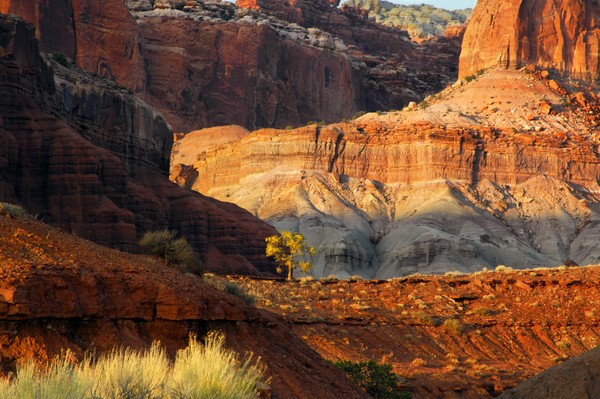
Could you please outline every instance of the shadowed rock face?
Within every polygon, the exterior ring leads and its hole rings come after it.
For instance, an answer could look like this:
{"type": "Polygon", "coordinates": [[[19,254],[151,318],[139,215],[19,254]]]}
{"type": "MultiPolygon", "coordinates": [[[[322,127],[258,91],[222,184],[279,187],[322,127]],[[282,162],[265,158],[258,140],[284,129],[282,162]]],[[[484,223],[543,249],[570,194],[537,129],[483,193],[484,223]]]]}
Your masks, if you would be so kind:
{"type": "Polygon", "coordinates": [[[140,53],[140,38],[136,23],[122,1],[114,0],[105,1],[81,0],[33,0],[15,1],[7,0],[0,3],[0,13],[8,13],[18,15],[36,26],[36,36],[40,42],[41,51],[48,53],[60,53],[76,61],[78,66],[86,70],[114,80],[138,92],[143,90],[145,84],[144,61],[140,53]]]}
{"type": "Polygon", "coordinates": [[[600,347],[596,347],[588,352],[570,359],[561,364],[551,368],[543,372],[520,384],[515,388],[505,392],[497,398],[504,399],[519,399],[523,398],[534,399],[560,399],[569,397],[585,399],[592,399],[600,396],[600,388],[598,370],[600,366],[600,347]]]}
{"type": "Polygon", "coordinates": [[[513,0],[509,1],[479,0],[465,34],[460,60],[460,78],[495,65],[517,68],[530,63],[546,67],[556,68],[582,77],[594,79],[598,76],[600,37],[597,27],[600,20],[600,7],[596,1],[589,0],[560,2],[549,0],[513,0]]]}
{"type": "Polygon", "coordinates": [[[249,273],[271,270],[264,255],[264,237],[275,231],[236,206],[209,199],[181,189],[168,181],[168,168],[173,136],[172,132],[162,116],[145,103],[110,81],[95,78],[81,71],[55,63],[49,68],[39,54],[32,27],[13,17],[3,16],[0,20],[0,117],[0,134],[3,144],[0,154],[0,200],[22,203],[29,211],[52,224],[103,244],[135,251],[140,236],[144,231],[167,228],[175,229],[188,238],[211,269],[249,273]]]}

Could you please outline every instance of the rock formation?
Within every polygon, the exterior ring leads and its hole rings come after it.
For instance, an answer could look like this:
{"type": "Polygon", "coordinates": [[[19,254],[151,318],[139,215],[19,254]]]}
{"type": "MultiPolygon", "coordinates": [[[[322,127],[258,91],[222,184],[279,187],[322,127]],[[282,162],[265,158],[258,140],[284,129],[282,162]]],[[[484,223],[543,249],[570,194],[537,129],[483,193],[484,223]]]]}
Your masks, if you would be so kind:
{"type": "MultiPolygon", "coordinates": [[[[198,177],[186,184],[205,194],[235,202],[278,228],[302,232],[317,249],[313,273],[317,276],[335,274],[343,278],[356,274],[367,277],[386,278],[413,273],[442,273],[450,270],[473,271],[502,264],[518,267],[559,265],[569,258],[580,264],[598,263],[597,245],[592,237],[598,233],[597,191],[600,162],[596,150],[598,146],[594,102],[581,107],[576,100],[593,94],[577,93],[581,88],[560,87],[558,91],[550,88],[559,83],[539,72],[493,71],[468,84],[460,83],[429,99],[419,108],[378,115],[368,114],[350,123],[325,126],[314,125],[290,131],[264,129],[213,145],[197,141],[202,132],[190,134],[180,141],[182,147],[188,139],[199,145],[193,152],[177,151],[172,164],[184,164],[195,168],[198,177]],[[555,110],[549,114],[546,105],[555,110]]],[[[233,137],[224,131],[223,137],[233,137]]]]}
{"type": "Polygon", "coordinates": [[[113,0],[99,2],[91,0],[60,0],[51,2],[35,0],[6,0],[0,3],[0,13],[18,15],[36,26],[36,36],[40,42],[41,51],[45,53],[59,53],[76,61],[77,65],[86,70],[114,80],[121,84],[138,92],[143,90],[145,85],[144,60],[140,52],[141,48],[140,37],[135,21],[127,9],[123,1],[113,0]]]}
{"type": "Polygon", "coordinates": [[[39,54],[32,27],[12,17],[3,16],[0,20],[0,93],[0,134],[3,144],[0,151],[0,200],[21,203],[31,212],[47,222],[103,244],[129,250],[136,250],[138,237],[145,231],[164,228],[175,229],[189,239],[209,267],[217,270],[250,273],[271,270],[264,255],[264,237],[274,232],[271,228],[236,206],[209,199],[181,189],[167,180],[173,135],[165,120],[149,106],[110,81],[99,79],[72,67],[66,67],[54,61],[50,68],[39,54]]]}
{"type": "Polygon", "coordinates": [[[568,360],[561,364],[551,368],[541,373],[522,383],[515,388],[505,392],[497,398],[504,399],[518,399],[523,398],[538,399],[559,399],[569,397],[585,399],[592,399],[600,396],[600,385],[598,382],[598,370],[600,366],[600,347],[596,347],[588,352],[568,360]]]}
{"type": "Polygon", "coordinates": [[[61,232],[29,217],[15,219],[2,214],[0,218],[0,253],[0,349],[3,372],[11,371],[19,360],[30,358],[45,362],[68,350],[79,359],[87,352],[108,352],[115,347],[148,348],[153,341],[159,341],[171,355],[186,345],[191,333],[201,338],[210,330],[225,332],[228,345],[242,355],[251,352],[262,362],[270,379],[270,392],[273,398],[323,398],[333,391],[347,398],[366,398],[336,367],[325,361],[296,336],[281,317],[248,305],[245,301],[210,285],[197,276],[183,274],[164,265],[162,261],[122,253],[61,232]]]}
{"type": "Polygon", "coordinates": [[[298,2],[292,7],[283,2],[239,3],[253,9],[239,9],[227,2],[109,0],[103,2],[64,0],[51,7],[39,0],[7,1],[0,3],[0,12],[16,13],[35,25],[44,51],[61,53],[74,60],[79,67],[112,79],[127,87],[163,113],[175,130],[187,132],[203,127],[235,123],[249,128],[297,126],[312,120],[335,121],[350,117],[359,110],[397,109],[442,88],[456,77],[459,40],[445,41],[440,56],[431,48],[411,43],[406,32],[376,24],[352,13],[343,13],[326,1],[313,0],[298,2]]]}
{"type": "Polygon", "coordinates": [[[460,77],[471,75],[482,69],[497,65],[505,67],[521,67],[531,63],[542,66],[555,68],[582,77],[594,80],[598,77],[600,37],[597,28],[600,18],[600,8],[597,2],[591,0],[563,2],[544,0],[514,0],[508,1],[480,0],[477,4],[466,32],[460,58],[460,77]]]}

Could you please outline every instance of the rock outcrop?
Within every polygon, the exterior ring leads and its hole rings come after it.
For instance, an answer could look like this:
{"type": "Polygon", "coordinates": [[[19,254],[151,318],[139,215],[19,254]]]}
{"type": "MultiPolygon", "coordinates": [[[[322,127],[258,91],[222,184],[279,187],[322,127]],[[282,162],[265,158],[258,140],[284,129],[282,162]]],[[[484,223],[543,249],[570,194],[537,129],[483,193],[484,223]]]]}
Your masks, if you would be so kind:
{"type": "Polygon", "coordinates": [[[592,399],[600,396],[600,385],[598,382],[598,370],[600,367],[600,346],[590,351],[568,360],[537,375],[499,396],[500,399],[519,399],[523,398],[538,399],[560,399],[570,397],[585,399],[592,399]]]}
{"type": "MultiPolygon", "coordinates": [[[[187,185],[202,193],[234,202],[281,230],[301,231],[317,249],[313,273],[317,276],[335,274],[343,278],[356,274],[366,277],[386,278],[413,273],[441,273],[451,270],[474,271],[506,264],[519,268],[558,265],[570,258],[580,264],[596,264],[598,247],[592,237],[598,233],[597,193],[600,164],[593,102],[582,108],[576,100],[589,94],[575,94],[580,88],[563,87],[559,93],[551,88],[557,81],[541,77],[539,72],[493,71],[468,84],[460,83],[429,99],[427,104],[400,112],[366,115],[350,123],[325,126],[314,125],[290,131],[264,129],[212,146],[197,139],[203,132],[192,133],[180,141],[182,149],[188,139],[199,144],[193,152],[179,151],[172,163],[192,166],[197,174],[193,181],[183,179],[187,185]],[[548,115],[545,104],[558,111],[548,115]]],[[[223,136],[234,137],[224,131],[223,136]]]]}
{"type": "Polygon", "coordinates": [[[3,372],[12,371],[19,360],[30,358],[46,362],[68,350],[79,359],[87,352],[110,352],[114,347],[147,348],[154,341],[159,341],[171,355],[185,346],[191,333],[201,338],[210,330],[225,332],[228,344],[242,356],[250,352],[257,356],[265,367],[272,398],[324,398],[331,392],[338,392],[346,398],[366,398],[335,366],[325,361],[296,336],[281,317],[258,309],[193,275],[185,275],[152,258],[122,253],[67,234],[28,217],[13,218],[0,214],[0,253],[0,349],[3,372]]]}
{"type": "Polygon", "coordinates": [[[482,69],[497,65],[516,68],[532,63],[540,66],[554,68],[582,77],[594,80],[598,77],[600,37],[597,28],[600,18],[600,6],[594,1],[558,2],[547,0],[514,0],[508,1],[480,0],[477,4],[466,32],[460,58],[460,77],[471,75],[482,69]]]}
{"type": "Polygon", "coordinates": [[[102,2],[65,0],[51,7],[39,0],[7,1],[0,4],[0,12],[18,14],[35,25],[44,51],[62,53],[84,69],[112,79],[127,87],[161,112],[176,131],[188,132],[203,127],[235,123],[249,128],[298,126],[312,120],[339,121],[361,110],[398,109],[444,87],[456,77],[459,41],[452,40],[443,43],[443,51],[413,44],[406,33],[397,29],[381,26],[354,13],[340,11],[329,2],[316,0],[297,2],[292,6],[282,1],[240,3],[242,10],[227,2],[216,1],[204,2],[111,0],[102,2]]]}
{"type": "Polygon", "coordinates": [[[247,273],[272,270],[264,255],[264,237],[274,232],[271,228],[236,206],[213,200],[182,189],[167,180],[173,135],[165,120],[149,106],[112,82],[94,77],[72,67],[66,67],[56,62],[48,66],[38,51],[32,27],[13,17],[2,16],[0,20],[0,117],[0,135],[3,143],[0,154],[0,200],[21,203],[33,214],[56,226],[103,244],[134,251],[140,236],[144,231],[167,228],[176,230],[189,239],[210,269],[247,273]]]}
{"type": "Polygon", "coordinates": [[[141,54],[141,45],[139,32],[135,21],[121,0],[98,1],[88,0],[61,0],[50,2],[35,0],[6,0],[0,3],[0,14],[15,14],[36,26],[36,36],[40,42],[41,51],[45,53],[59,53],[75,61],[79,67],[115,81],[138,92],[143,91],[145,85],[144,60],[141,54]]]}

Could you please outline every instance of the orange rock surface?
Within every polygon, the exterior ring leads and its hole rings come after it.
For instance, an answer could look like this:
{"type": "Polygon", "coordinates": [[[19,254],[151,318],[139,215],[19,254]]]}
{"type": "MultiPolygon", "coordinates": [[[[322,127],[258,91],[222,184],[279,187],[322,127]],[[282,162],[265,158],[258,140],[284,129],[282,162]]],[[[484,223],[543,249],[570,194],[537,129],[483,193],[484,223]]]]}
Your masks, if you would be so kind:
{"type": "Polygon", "coordinates": [[[156,111],[124,89],[108,81],[95,78],[72,67],[66,68],[55,62],[55,74],[38,53],[32,27],[13,17],[1,16],[0,69],[0,108],[3,114],[0,123],[0,200],[20,203],[47,222],[84,237],[109,246],[136,251],[138,238],[146,231],[166,228],[176,230],[188,239],[198,252],[207,267],[215,270],[246,273],[273,270],[264,255],[264,237],[272,234],[274,230],[237,206],[210,199],[180,188],[168,181],[167,175],[173,135],[165,120],[156,111]]]}
{"type": "Polygon", "coordinates": [[[580,77],[596,79],[599,71],[599,59],[600,35],[597,28],[600,21],[600,6],[593,0],[556,2],[548,0],[512,0],[508,1],[480,0],[477,4],[466,31],[463,42],[459,68],[459,77],[470,75],[482,69],[497,65],[514,68],[522,67],[530,63],[545,67],[549,67],[568,72],[580,77]]]}
{"type": "MultiPolygon", "coordinates": [[[[325,358],[333,360],[376,361],[391,365],[400,378],[402,389],[414,391],[414,398],[426,399],[455,398],[490,398],[551,366],[596,347],[600,342],[600,318],[598,313],[600,266],[579,268],[539,269],[518,272],[506,270],[469,275],[419,276],[383,281],[340,281],[328,279],[288,282],[229,278],[257,296],[256,306],[281,314],[305,341],[325,358]]],[[[517,391],[517,395],[506,398],[559,398],[543,388],[550,386],[552,374],[548,374],[545,385],[537,385],[540,391],[517,391]]],[[[595,384],[571,381],[563,374],[561,392],[570,384],[581,393],[595,384]]],[[[597,378],[597,369],[586,368],[585,364],[597,364],[597,360],[587,360],[577,374],[597,378]]]]}

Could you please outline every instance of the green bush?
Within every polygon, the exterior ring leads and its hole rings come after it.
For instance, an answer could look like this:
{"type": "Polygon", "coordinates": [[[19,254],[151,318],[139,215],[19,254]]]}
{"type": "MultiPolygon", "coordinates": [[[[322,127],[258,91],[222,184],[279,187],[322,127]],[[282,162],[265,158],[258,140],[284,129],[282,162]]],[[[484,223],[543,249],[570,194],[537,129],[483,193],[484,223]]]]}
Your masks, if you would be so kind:
{"type": "Polygon", "coordinates": [[[119,349],[94,361],[89,356],[76,366],[68,361],[69,353],[45,367],[41,367],[30,360],[19,367],[13,379],[0,379],[0,399],[74,399],[89,398],[122,399],[132,398],[141,399],[198,399],[203,398],[226,399],[253,399],[258,397],[257,390],[264,375],[264,367],[255,362],[249,357],[243,362],[239,361],[235,352],[223,348],[224,336],[214,332],[208,334],[204,345],[199,344],[195,338],[190,339],[189,347],[179,351],[173,364],[169,361],[164,349],[155,343],[148,351],[142,352],[119,349]]]}
{"type": "Polygon", "coordinates": [[[27,214],[26,212],[21,206],[9,203],[5,203],[4,202],[0,203],[0,213],[8,215],[17,218],[17,217],[21,217],[27,214]]]}
{"type": "Polygon", "coordinates": [[[175,265],[180,271],[194,273],[199,275],[203,273],[203,269],[197,255],[191,246],[185,238],[176,238],[176,232],[167,230],[162,230],[158,231],[153,231],[145,233],[138,243],[147,253],[163,258],[167,264],[175,265]]]}
{"type": "Polygon", "coordinates": [[[368,394],[377,399],[408,399],[412,397],[412,393],[405,391],[399,391],[397,385],[397,377],[392,371],[392,366],[388,364],[379,364],[372,360],[368,362],[340,361],[333,363],[338,367],[344,371],[355,384],[368,394]]]}
{"type": "Polygon", "coordinates": [[[236,296],[242,299],[249,304],[255,304],[255,298],[251,295],[247,294],[238,284],[231,282],[225,282],[223,285],[223,290],[228,293],[232,295],[236,296]]]}

